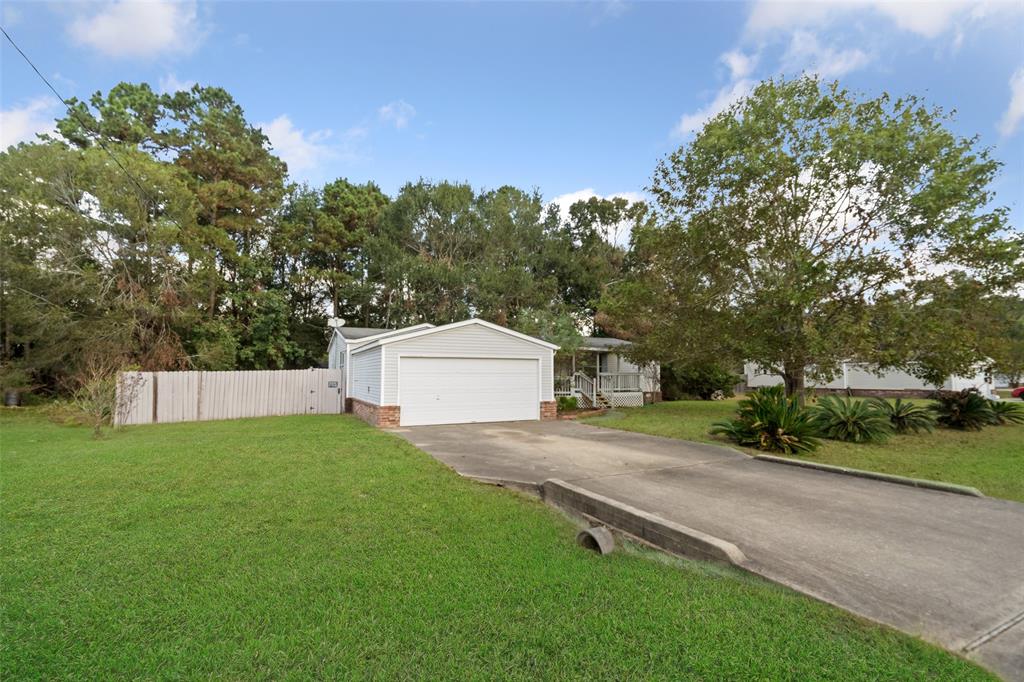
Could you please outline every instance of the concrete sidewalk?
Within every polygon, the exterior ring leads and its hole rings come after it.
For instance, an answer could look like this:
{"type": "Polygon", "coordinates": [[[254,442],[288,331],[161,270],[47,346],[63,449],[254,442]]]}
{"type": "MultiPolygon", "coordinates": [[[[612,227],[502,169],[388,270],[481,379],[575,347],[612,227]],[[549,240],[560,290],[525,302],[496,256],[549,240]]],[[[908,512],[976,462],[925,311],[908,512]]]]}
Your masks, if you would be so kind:
{"type": "Polygon", "coordinates": [[[464,475],[537,484],[553,477],[735,544],[747,557],[745,568],[810,595],[974,658],[1009,679],[1024,678],[1024,504],[988,498],[976,498],[755,460],[731,449],[558,421],[418,427],[394,431],[464,475]]]}

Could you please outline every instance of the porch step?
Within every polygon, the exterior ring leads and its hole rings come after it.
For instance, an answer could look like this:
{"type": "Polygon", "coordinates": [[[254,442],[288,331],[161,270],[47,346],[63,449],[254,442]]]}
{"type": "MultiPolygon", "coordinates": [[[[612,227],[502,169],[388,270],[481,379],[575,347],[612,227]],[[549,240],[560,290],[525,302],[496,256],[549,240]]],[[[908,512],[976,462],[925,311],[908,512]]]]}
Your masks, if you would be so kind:
{"type": "Polygon", "coordinates": [[[611,409],[613,406],[611,402],[602,392],[598,392],[596,397],[597,407],[604,409],[611,409]]]}

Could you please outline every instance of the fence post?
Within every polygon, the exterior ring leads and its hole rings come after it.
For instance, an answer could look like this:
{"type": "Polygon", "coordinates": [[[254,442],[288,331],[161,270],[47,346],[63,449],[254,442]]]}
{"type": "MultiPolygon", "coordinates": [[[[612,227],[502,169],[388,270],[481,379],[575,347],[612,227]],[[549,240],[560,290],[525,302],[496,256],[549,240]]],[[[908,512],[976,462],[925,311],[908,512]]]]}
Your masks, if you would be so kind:
{"type": "Polygon", "coordinates": [[[203,418],[202,410],[203,404],[203,381],[205,372],[200,371],[198,376],[197,387],[197,397],[196,420],[200,422],[203,418]]]}
{"type": "Polygon", "coordinates": [[[158,372],[153,372],[152,375],[152,423],[158,423],[158,372]]]}

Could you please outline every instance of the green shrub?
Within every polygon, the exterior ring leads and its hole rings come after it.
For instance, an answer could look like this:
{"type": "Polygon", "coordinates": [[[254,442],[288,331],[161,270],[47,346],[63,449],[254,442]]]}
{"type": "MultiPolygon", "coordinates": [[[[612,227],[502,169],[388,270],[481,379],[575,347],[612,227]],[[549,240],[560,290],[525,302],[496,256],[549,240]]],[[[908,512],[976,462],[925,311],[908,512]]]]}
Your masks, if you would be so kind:
{"type": "Polygon", "coordinates": [[[1024,405],[1004,400],[990,400],[990,406],[992,413],[992,424],[996,425],[1017,424],[1024,423],[1024,405]]]}
{"type": "Polygon", "coordinates": [[[557,410],[560,412],[578,410],[578,399],[574,396],[561,396],[557,398],[557,410]]]}
{"type": "Polygon", "coordinates": [[[761,450],[789,454],[813,451],[819,444],[816,428],[811,419],[811,412],[803,407],[796,398],[786,398],[781,386],[760,388],[740,402],[736,419],[726,422],[715,422],[710,433],[723,435],[739,445],[754,447],[761,450]]]}
{"type": "Polygon", "coordinates": [[[812,413],[812,421],[822,436],[828,439],[856,443],[868,443],[885,441],[894,431],[888,416],[880,411],[873,401],[824,396],[818,402],[812,413]]]}
{"type": "Polygon", "coordinates": [[[661,370],[661,386],[663,399],[668,400],[695,399],[709,400],[718,392],[723,397],[732,397],[735,385],[741,380],[739,376],[716,365],[705,365],[696,367],[663,366],[661,370]]]}
{"type": "Polygon", "coordinates": [[[992,424],[995,418],[990,401],[985,398],[974,387],[958,391],[938,391],[933,394],[933,402],[928,408],[934,413],[939,424],[951,428],[962,430],[981,430],[984,426],[992,424]]]}
{"type": "Polygon", "coordinates": [[[901,434],[925,432],[933,432],[935,424],[935,418],[927,407],[917,405],[899,398],[892,402],[876,397],[873,401],[877,410],[888,418],[893,429],[897,433],[901,434]]]}

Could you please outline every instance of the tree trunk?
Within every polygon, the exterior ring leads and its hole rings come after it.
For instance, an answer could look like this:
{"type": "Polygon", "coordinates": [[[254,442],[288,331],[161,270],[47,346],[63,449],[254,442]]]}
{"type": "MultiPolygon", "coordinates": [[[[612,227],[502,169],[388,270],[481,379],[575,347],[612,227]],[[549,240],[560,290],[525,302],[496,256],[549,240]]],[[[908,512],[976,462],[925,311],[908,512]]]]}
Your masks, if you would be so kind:
{"type": "Polygon", "coordinates": [[[792,397],[796,396],[802,404],[804,395],[805,381],[805,370],[804,363],[799,363],[787,364],[784,368],[783,375],[785,386],[785,392],[787,397],[792,397]]]}

